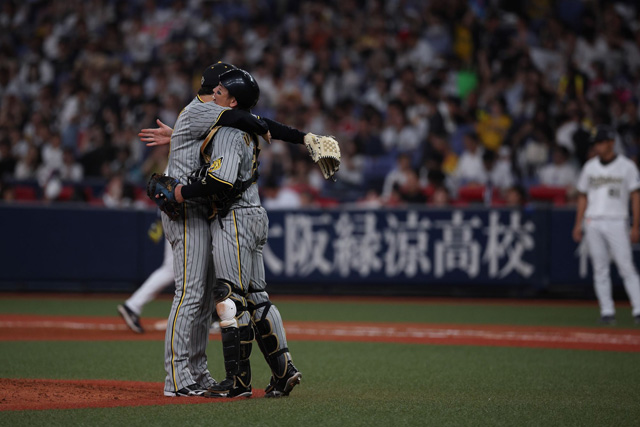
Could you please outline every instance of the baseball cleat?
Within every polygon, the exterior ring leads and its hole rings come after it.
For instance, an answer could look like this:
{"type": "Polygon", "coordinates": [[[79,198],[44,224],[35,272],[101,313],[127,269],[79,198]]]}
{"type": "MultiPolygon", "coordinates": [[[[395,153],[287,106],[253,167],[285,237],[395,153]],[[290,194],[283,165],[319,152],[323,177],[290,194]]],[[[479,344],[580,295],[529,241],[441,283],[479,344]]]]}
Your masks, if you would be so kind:
{"type": "Polygon", "coordinates": [[[600,319],[600,323],[604,325],[615,325],[616,323],[616,321],[615,316],[611,315],[602,315],[600,319]]]}
{"type": "Polygon", "coordinates": [[[244,386],[236,383],[233,379],[227,378],[220,383],[208,388],[203,395],[204,397],[215,398],[225,398],[248,397],[252,397],[252,390],[251,386],[244,386]]]}
{"type": "Polygon", "coordinates": [[[117,309],[119,313],[129,328],[133,331],[137,333],[143,333],[144,331],[140,323],[139,316],[135,313],[125,304],[120,304],[122,305],[118,305],[117,309]]]}
{"type": "Polygon", "coordinates": [[[164,396],[171,397],[188,397],[201,396],[207,391],[196,384],[192,384],[179,390],[176,392],[172,392],[164,391],[164,396]]]}
{"type": "Polygon", "coordinates": [[[277,380],[272,376],[269,384],[265,390],[265,398],[272,398],[288,396],[293,388],[297,385],[300,384],[302,375],[289,360],[286,375],[282,378],[277,380]]]}

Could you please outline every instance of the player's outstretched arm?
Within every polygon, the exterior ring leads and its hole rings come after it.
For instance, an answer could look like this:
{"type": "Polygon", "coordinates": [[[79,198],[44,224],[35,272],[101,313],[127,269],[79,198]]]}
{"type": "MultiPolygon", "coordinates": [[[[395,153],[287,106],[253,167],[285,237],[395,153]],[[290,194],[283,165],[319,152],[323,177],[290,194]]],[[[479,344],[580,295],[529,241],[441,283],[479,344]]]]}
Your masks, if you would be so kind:
{"type": "Polygon", "coordinates": [[[265,122],[269,125],[269,130],[273,138],[297,144],[304,144],[307,148],[312,159],[320,168],[325,179],[333,179],[335,182],[335,174],[339,169],[341,158],[340,150],[338,142],[334,137],[317,135],[310,133],[304,133],[296,129],[275,121],[264,118],[265,122]]]}
{"type": "MultiPolygon", "coordinates": [[[[207,135],[213,127],[220,126],[224,126],[233,127],[251,133],[255,133],[262,136],[268,142],[270,142],[271,136],[267,124],[262,120],[248,112],[232,110],[225,110],[207,132],[207,135]]],[[[142,129],[138,135],[141,141],[146,143],[146,146],[157,146],[169,144],[170,142],[173,129],[157,118],[156,121],[158,128],[150,128],[142,129]]]]}
{"type": "Polygon", "coordinates": [[[141,141],[146,143],[146,146],[153,146],[164,145],[169,144],[173,130],[172,128],[165,124],[160,120],[156,118],[156,123],[158,124],[158,128],[147,128],[140,131],[138,135],[141,141]]]}

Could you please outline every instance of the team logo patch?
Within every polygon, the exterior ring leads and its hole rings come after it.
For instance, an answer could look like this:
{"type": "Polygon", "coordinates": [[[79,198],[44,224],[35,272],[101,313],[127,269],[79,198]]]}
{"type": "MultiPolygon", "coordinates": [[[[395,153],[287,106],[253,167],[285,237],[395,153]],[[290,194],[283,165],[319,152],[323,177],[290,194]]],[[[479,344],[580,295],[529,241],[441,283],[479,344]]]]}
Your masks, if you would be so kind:
{"type": "Polygon", "coordinates": [[[220,169],[222,165],[223,157],[220,157],[212,162],[208,170],[208,172],[212,172],[220,169]]]}

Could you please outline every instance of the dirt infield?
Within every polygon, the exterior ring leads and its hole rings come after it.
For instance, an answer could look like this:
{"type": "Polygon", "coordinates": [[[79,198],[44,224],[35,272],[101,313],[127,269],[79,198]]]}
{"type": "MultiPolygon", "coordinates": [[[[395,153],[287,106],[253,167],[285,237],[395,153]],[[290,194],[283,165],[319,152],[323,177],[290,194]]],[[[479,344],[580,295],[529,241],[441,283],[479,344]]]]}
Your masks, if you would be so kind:
{"type": "MultiPolygon", "coordinates": [[[[431,345],[456,345],[530,347],[608,351],[640,352],[640,329],[583,328],[488,325],[469,325],[405,323],[307,322],[285,322],[288,340],[375,342],[400,343],[431,345]]],[[[162,397],[163,384],[159,383],[95,380],[72,381],[68,380],[21,379],[0,379],[0,411],[19,410],[60,409],[178,404],[213,403],[232,399],[180,398],[162,397]]],[[[166,319],[145,319],[146,334],[133,334],[118,317],[49,316],[29,315],[0,315],[0,341],[39,341],[70,340],[94,341],[103,340],[164,340],[166,319]]],[[[265,393],[261,390],[254,390],[254,397],[261,397],[265,393]]],[[[219,339],[219,335],[213,334],[210,339],[219,339]]]]}
{"type": "MultiPolygon", "coordinates": [[[[0,411],[62,409],[99,408],[134,406],[144,406],[178,404],[196,404],[230,402],[234,399],[214,399],[199,397],[180,398],[163,396],[163,383],[102,380],[81,380],[19,379],[10,379],[0,378],[0,411]]],[[[264,397],[264,390],[253,390],[253,397],[264,397]]]]}

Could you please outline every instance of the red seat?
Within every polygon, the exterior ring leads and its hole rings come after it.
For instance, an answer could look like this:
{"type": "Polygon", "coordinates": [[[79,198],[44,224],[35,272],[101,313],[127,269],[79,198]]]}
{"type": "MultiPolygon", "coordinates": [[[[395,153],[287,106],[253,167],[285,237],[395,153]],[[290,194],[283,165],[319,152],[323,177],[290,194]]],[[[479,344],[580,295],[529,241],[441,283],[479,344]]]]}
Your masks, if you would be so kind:
{"type": "Polygon", "coordinates": [[[15,200],[28,201],[33,201],[38,199],[36,190],[33,186],[27,185],[17,185],[13,187],[14,196],[15,200]]]}
{"type": "Polygon", "coordinates": [[[66,186],[63,186],[59,195],[58,196],[57,200],[60,201],[68,201],[72,199],[75,191],[73,186],[69,185],[64,185],[66,186]]]}
{"type": "Polygon", "coordinates": [[[540,185],[529,187],[529,195],[530,201],[536,201],[553,203],[555,205],[562,205],[566,204],[567,200],[567,189],[564,187],[556,187],[540,185]]]}
{"type": "Polygon", "coordinates": [[[459,188],[457,200],[460,202],[469,203],[482,203],[484,200],[484,195],[485,189],[484,185],[467,185],[459,188]]]}

